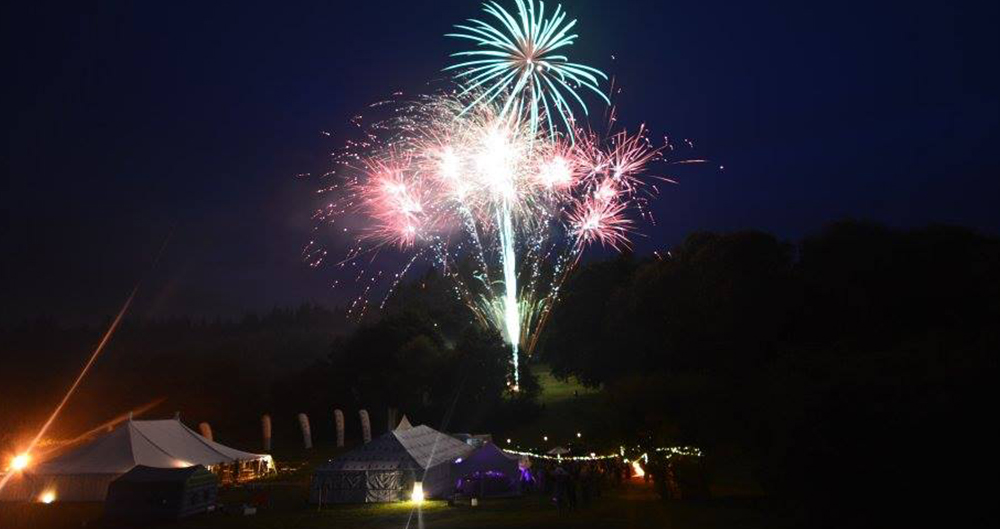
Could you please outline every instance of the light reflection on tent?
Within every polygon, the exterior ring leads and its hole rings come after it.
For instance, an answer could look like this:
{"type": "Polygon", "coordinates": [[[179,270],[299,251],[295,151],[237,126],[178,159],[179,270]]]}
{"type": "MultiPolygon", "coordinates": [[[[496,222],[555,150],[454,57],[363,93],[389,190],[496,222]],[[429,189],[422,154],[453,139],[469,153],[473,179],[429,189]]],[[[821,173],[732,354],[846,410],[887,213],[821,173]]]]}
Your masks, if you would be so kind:
{"type": "Polygon", "coordinates": [[[409,427],[408,421],[394,430],[320,466],[313,475],[310,488],[310,502],[315,503],[364,503],[402,501],[410,499],[416,482],[420,482],[424,497],[435,498],[450,494],[454,486],[450,467],[456,459],[465,457],[472,452],[473,448],[449,435],[424,425],[409,427]]]}
{"type": "Polygon", "coordinates": [[[57,489],[60,501],[104,501],[110,482],[139,465],[157,468],[179,468],[201,464],[213,470],[223,482],[245,481],[273,471],[273,463],[269,455],[245,452],[208,440],[185,426],[177,419],[170,420],[127,421],[117,428],[50,460],[31,465],[16,482],[11,482],[3,492],[3,500],[35,501],[44,491],[57,489]]]}

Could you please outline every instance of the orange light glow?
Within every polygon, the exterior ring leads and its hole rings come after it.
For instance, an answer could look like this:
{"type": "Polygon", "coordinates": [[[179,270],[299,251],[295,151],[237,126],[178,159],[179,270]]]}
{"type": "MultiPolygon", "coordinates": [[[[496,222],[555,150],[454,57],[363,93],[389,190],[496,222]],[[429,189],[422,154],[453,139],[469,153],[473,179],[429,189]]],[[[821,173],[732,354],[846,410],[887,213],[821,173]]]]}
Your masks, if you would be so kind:
{"type": "Polygon", "coordinates": [[[11,461],[10,465],[10,469],[16,471],[22,471],[29,465],[30,461],[30,455],[26,454],[21,454],[14,457],[11,461]]]}
{"type": "Polygon", "coordinates": [[[39,500],[41,503],[48,504],[52,503],[56,498],[55,491],[46,491],[39,496],[39,500]]]}
{"type": "Polygon", "coordinates": [[[634,476],[638,478],[641,478],[645,476],[645,471],[641,467],[638,461],[633,461],[632,464],[634,476]]]}

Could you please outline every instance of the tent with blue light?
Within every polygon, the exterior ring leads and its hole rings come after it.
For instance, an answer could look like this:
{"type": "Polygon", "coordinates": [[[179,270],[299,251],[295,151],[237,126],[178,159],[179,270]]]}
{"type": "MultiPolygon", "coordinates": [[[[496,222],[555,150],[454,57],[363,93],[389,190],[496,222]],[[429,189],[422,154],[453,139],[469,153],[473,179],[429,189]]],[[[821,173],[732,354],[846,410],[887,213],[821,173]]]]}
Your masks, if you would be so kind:
{"type": "Polygon", "coordinates": [[[513,496],[519,495],[521,491],[522,474],[520,460],[520,456],[505,453],[493,443],[486,443],[467,456],[456,460],[452,465],[452,474],[457,492],[467,497],[475,497],[479,498],[513,496]]]}
{"type": "Polygon", "coordinates": [[[436,498],[449,496],[454,489],[450,465],[457,459],[468,456],[474,448],[446,434],[424,425],[412,426],[405,419],[396,429],[320,466],[313,475],[310,487],[310,502],[315,503],[363,503],[400,501],[409,499],[416,483],[420,483],[425,497],[436,498]]]}

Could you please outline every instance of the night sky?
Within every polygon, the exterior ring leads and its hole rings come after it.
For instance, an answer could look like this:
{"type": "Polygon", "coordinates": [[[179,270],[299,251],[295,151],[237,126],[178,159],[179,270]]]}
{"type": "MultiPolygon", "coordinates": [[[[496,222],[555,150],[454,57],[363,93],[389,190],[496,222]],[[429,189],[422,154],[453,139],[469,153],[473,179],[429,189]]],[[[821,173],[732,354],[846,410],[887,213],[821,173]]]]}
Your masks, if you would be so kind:
{"type": "MultiPolygon", "coordinates": [[[[5,110],[3,277],[1,323],[47,314],[69,322],[99,321],[115,310],[135,283],[144,278],[134,317],[231,315],[312,301],[335,306],[346,296],[329,286],[337,277],[332,270],[312,270],[302,263],[299,250],[309,240],[317,180],[296,176],[330,169],[329,153],[347,138],[350,117],[395,91],[423,92],[462,44],[443,37],[452,24],[479,14],[478,2],[328,2],[81,2],[3,10],[5,110]],[[168,234],[171,238],[153,272],[149,267],[168,234]]],[[[570,56],[612,73],[623,90],[617,98],[621,124],[634,127],[645,121],[656,135],[691,140],[696,148],[678,155],[710,159],[713,163],[672,172],[681,183],[663,189],[656,207],[657,226],[644,226],[637,251],[668,248],[693,230],[765,229],[790,240],[815,231],[827,222],[853,216],[903,227],[938,222],[966,225],[996,234],[1000,228],[998,168],[998,3],[861,2],[565,1],[582,35],[570,56]]]]}

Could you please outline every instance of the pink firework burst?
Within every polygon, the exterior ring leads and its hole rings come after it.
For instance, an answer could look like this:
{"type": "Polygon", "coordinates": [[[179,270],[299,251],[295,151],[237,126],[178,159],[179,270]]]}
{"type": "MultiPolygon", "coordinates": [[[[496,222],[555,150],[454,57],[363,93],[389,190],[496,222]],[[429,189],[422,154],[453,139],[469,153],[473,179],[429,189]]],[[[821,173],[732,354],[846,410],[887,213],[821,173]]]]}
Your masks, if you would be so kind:
{"type": "Polygon", "coordinates": [[[628,234],[633,229],[633,221],[627,217],[627,204],[614,197],[609,199],[597,194],[586,197],[577,202],[573,210],[568,215],[569,230],[576,240],[576,248],[579,252],[585,247],[596,242],[619,251],[629,246],[628,234]]]}
{"type": "Polygon", "coordinates": [[[366,231],[366,235],[382,242],[395,244],[404,249],[414,245],[419,237],[427,233],[433,225],[433,211],[430,207],[433,197],[424,182],[410,171],[408,156],[402,159],[385,161],[370,161],[367,165],[368,177],[358,184],[358,193],[365,208],[372,220],[366,231]]]}
{"type": "MultiPolygon", "coordinates": [[[[337,181],[324,190],[335,196],[316,215],[326,223],[343,218],[341,232],[352,241],[346,257],[336,264],[356,271],[356,283],[362,291],[351,310],[362,315],[378,280],[388,281],[385,298],[419,259],[425,259],[454,281],[454,291],[482,324],[500,331],[513,348],[530,354],[565,281],[587,248],[596,245],[620,251],[629,247],[638,217],[648,218],[646,203],[658,191],[645,173],[666,148],[650,143],[644,126],[635,133],[617,132],[607,137],[588,129],[576,128],[573,139],[504,115],[496,107],[484,104],[466,110],[475,94],[463,95],[450,92],[379,107],[391,113],[385,120],[373,122],[360,141],[350,142],[338,159],[337,181]],[[383,274],[374,260],[379,250],[390,246],[408,258],[403,269],[383,274]]],[[[321,262],[327,250],[311,244],[304,253],[311,262],[321,262]]]]}

